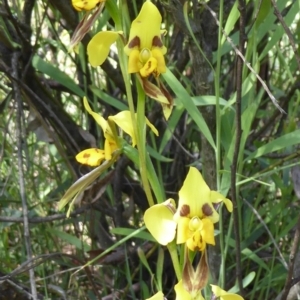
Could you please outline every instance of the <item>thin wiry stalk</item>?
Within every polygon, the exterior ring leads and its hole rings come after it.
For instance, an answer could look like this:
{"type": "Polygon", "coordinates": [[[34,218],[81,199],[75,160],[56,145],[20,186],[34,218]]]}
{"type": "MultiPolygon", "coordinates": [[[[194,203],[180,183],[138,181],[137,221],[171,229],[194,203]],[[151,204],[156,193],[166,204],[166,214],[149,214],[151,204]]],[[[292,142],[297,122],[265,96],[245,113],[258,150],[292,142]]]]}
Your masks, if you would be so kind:
{"type": "MultiPolygon", "coordinates": [[[[235,235],[236,257],[236,273],[239,289],[242,296],[244,293],[242,278],[241,257],[241,249],[239,216],[240,206],[238,202],[237,196],[236,181],[236,177],[240,147],[240,143],[242,134],[241,119],[241,108],[242,90],[242,86],[243,60],[239,57],[237,57],[236,84],[236,91],[237,95],[236,100],[236,114],[235,118],[236,126],[236,136],[233,159],[231,167],[231,192],[232,196],[231,198],[233,205],[233,209],[234,231],[235,235]]],[[[240,12],[240,22],[239,51],[244,54],[244,48],[246,36],[245,29],[245,10],[246,6],[244,0],[239,0],[238,4],[238,8],[240,12]]]]}
{"type": "MultiPolygon", "coordinates": [[[[28,211],[26,195],[25,186],[24,172],[23,167],[23,142],[24,137],[22,134],[22,104],[21,93],[18,84],[13,80],[13,86],[14,96],[17,104],[16,125],[16,135],[18,152],[18,161],[19,181],[20,197],[21,197],[23,213],[24,223],[24,235],[25,245],[27,254],[27,258],[29,261],[32,257],[30,234],[28,218],[28,211]]],[[[12,56],[12,69],[13,77],[18,78],[19,76],[18,72],[18,68],[20,53],[15,51],[12,56]]],[[[37,293],[35,279],[34,270],[29,268],[29,273],[31,289],[32,299],[37,300],[37,293]]]]}
{"type": "Polygon", "coordinates": [[[300,69],[300,59],[294,38],[289,28],[286,24],[274,0],[271,0],[271,2],[274,8],[274,13],[278,19],[287,35],[290,43],[294,52],[295,58],[297,62],[299,71],[300,69]]]}

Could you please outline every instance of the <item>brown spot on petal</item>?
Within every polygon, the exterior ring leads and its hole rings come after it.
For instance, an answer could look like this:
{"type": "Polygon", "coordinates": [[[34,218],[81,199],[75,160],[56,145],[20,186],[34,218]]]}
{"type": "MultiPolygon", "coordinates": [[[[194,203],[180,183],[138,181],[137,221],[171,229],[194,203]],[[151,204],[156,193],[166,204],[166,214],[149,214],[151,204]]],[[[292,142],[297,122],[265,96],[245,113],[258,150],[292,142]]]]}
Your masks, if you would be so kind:
{"type": "Polygon", "coordinates": [[[135,36],[128,44],[128,48],[131,49],[129,48],[139,47],[140,45],[140,38],[137,36],[135,36]]]}
{"type": "Polygon", "coordinates": [[[89,158],[90,156],[90,154],[89,153],[85,153],[83,156],[83,158],[89,158]]]}
{"type": "Polygon", "coordinates": [[[180,212],[180,216],[183,217],[187,216],[190,212],[190,206],[185,204],[181,207],[180,212]]]}
{"type": "Polygon", "coordinates": [[[211,216],[213,214],[213,210],[209,204],[207,203],[205,203],[202,207],[202,211],[205,216],[211,216]]]}
{"type": "Polygon", "coordinates": [[[158,36],[155,36],[152,41],[152,46],[162,48],[163,46],[163,44],[161,40],[158,36]]]}

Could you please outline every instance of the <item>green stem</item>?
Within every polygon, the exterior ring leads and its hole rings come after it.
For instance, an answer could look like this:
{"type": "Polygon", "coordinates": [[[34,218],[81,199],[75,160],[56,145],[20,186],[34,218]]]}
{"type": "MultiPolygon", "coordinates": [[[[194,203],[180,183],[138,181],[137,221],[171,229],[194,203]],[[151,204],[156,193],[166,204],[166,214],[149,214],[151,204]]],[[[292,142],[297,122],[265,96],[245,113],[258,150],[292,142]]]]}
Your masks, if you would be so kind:
{"type": "Polygon", "coordinates": [[[173,265],[176,275],[178,281],[181,280],[182,276],[182,271],[180,267],[179,258],[178,260],[177,246],[175,240],[172,241],[172,242],[167,245],[167,247],[169,251],[172,261],[173,265]]]}
{"type": "MultiPolygon", "coordinates": [[[[222,30],[222,26],[220,25],[218,33],[218,45],[219,45],[217,53],[217,64],[215,72],[215,83],[216,105],[216,167],[217,181],[217,185],[218,191],[220,188],[220,180],[221,158],[221,126],[220,103],[219,104],[220,97],[220,80],[221,58],[221,48],[222,30]]],[[[219,283],[221,287],[225,285],[225,267],[226,257],[224,254],[224,232],[223,215],[220,211],[220,217],[219,224],[220,234],[219,238],[220,242],[221,262],[219,283]]],[[[223,24],[223,0],[220,1],[219,20],[219,24],[222,24],[223,24]]],[[[223,205],[219,208],[222,209],[223,205]]]]}
{"type": "Polygon", "coordinates": [[[146,129],[145,108],[145,100],[146,96],[144,91],[141,86],[138,80],[136,80],[138,96],[137,113],[137,148],[139,153],[140,169],[141,177],[143,185],[147,198],[149,205],[150,206],[154,205],[154,202],[150,186],[147,175],[146,160],[146,144],[145,133],[146,129]]]}

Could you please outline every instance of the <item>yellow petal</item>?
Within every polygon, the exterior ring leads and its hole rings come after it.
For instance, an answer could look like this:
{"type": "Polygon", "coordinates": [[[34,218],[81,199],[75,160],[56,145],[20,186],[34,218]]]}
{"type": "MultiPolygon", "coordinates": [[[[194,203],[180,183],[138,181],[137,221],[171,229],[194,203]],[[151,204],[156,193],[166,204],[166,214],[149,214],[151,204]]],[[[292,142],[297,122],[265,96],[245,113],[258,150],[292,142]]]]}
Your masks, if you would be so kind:
{"type": "Polygon", "coordinates": [[[130,31],[129,41],[124,50],[128,56],[130,52],[136,45],[131,43],[137,36],[140,40],[139,41],[139,48],[142,49],[146,48],[147,49],[152,49],[153,40],[156,36],[159,40],[161,35],[161,30],[160,30],[162,18],[156,6],[150,1],[146,1],[143,5],[139,14],[136,18],[132,23],[130,31]]]}
{"type": "Polygon", "coordinates": [[[220,297],[220,300],[245,300],[242,297],[236,294],[229,293],[222,289],[218,286],[214,285],[211,284],[212,290],[216,297],[220,297]]]}
{"type": "Polygon", "coordinates": [[[176,293],[176,300],[205,300],[201,294],[201,292],[197,293],[197,295],[193,297],[192,297],[190,293],[184,289],[182,282],[182,280],[180,280],[174,287],[174,289],[176,293]]]}
{"type": "Polygon", "coordinates": [[[106,31],[104,32],[100,32],[98,33],[92,38],[87,47],[87,51],[90,64],[94,67],[96,67],[100,65],[105,61],[108,56],[110,48],[110,47],[117,39],[119,35],[119,32],[106,31]]]}
{"type": "Polygon", "coordinates": [[[157,60],[153,57],[151,57],[140,70],[140,73],[142,77],[147,77],[153,73],[156,70],[157,66],[157,60]]]}
{"type": "Polygon", "coordinates": [[[186,241],[186,246],[192,251],[204,251],[206,247],[206,243],[202,238],[201,233],[198,229],[198,231],[194,232],[193,236],[186,241]]]}
{"type": "Polygon", "coordinates": [[[177,244],[181,244],[186,242],[192,235],[192,234],[189,229],[189,227],[190,219],[185,217],[180,217],[177,221],[177,244]]]}
{"type": "Polygon", "coordinates": [[[147,119],[149,118],[146,118],[146,125],[149,126],[149,127],[153,133],[157,136],[159,135],[158,131],[154,125],[147,119]]]}
{"type": "Polygon", "coordinates": [[[174,212],[173,209],[175,210],[174,205],[174,199],[169,199],[163,203],[151,206],[149,209],[147,209],[144,215],[144,221],[147,228],[154,238],[162,245],[166,245],[171,242],[175,238],[176,230],[176,223],[173,219],[174,212]]]}
{"type": "Polygon", "coordinates": [[[105,158],[106,160],[110,160],[112,156],[112,153],[116,150],[118,149],[117,144],[113,141],[108,140],[110,139],[105,139],[104,149],[105,153],[105,158]]]}
{"type": "Polygon", "coordinates": [[[128,73],[138,73],[141,68],[142,68],[142,64],[139,61],[139,50],[135,49],[134,49],[130,52],[129,56],[128,65],[128,73]]]}
{"type": "MultiPolygon", "coordinates": [[[[109,119],[113,121],[125,132],[132,138],[132,146],[134,147],[136,144],[136,137],[134,133],[134,130],[132,122],[131,115],[130,111],[122,111],[117,114],[113,116],[110,116],[109,119]]],[[[146,118],[146,123],[150,128],[156,136],[158,136],[158,132],[154,125],[146,118]]],[[[137,116],[135,113],[135,117],[137,118],[137,116]]]]}
{"type": "Polygon", "coordinates": [[[147,300],[164,300],[164,296],[162,292],[160,291],[158,292],[153,296],[150,298],[145,299],[147,300]]]}
{"type": "Polygon", "coordinates": [[[219,203],[223,201],[226,207],[229,212],[232,212],[233,208],[232,202],[221,194],[215,191],[211,191],[211,199],[212,203],[219,203]]]}
{"type": "Polygon", "coordinates": [[[204,241],[209,244],[214,245],[215,245],[214,230],[214,226],[211,220],[207,218],[203,218],[205,219],[202,219],[202,224],[201,235],[204,241]]]}
{"type": "Polygon", "coordinates": [[[91,148],[82,151],[76,155],[76,159],[79,163],[87,165],[92,166],[92,167],[99,166],[104,159],[105,159],[104,150],[99,149],[95,148],[91,148]]]}
{"type": "Polygon", "coordinates": [[[166,66],[165,61],[162,50],[159,48],[155,48],[150,52],[152,52],[152,56],[156,59],[157,63],[157,70],[158,75],[166,72],[166,66]]]}
{"type": "Polygon", "coordinates": [[[176,300],[192,300],[192,298],[188,291],[185,290],[182,283],[182,280],[180,280],[174,287],[174,289],[176,293],[176,300]]]}
{"type": "Polygon", "coordinates": [[[86,109],[88,113],[92,115],[92,116],[95,120],[101,127],[104,133],[107,129],[108,125],[106,120],[99,114],[93,111],[90,106],[86,97],[84,97],[83,100],[85,109],[86,109]]]}
{"type": "Polygon", "coordinates": [[[122,111],[117,114],[113,116],[110,116],[109,119],[113,121],[125,132],[132,138],[132,146],[134,147],[136,144],[136,139],[132,122],[131,115],[130,111],[122,111]]]}
{"type": "Polygon", "coordinates": [[[207,217],[214,223],[218,222],[219,218],[218,214],[213,207],[210,196],[210,190],[203,178],[200,172],[194,167],[190,167],[189,171],[182,187],[179,193],[179,198],[178,209],[176,215],[185,217],[189,217],[198,216],[202,219],[202,218],[207,217]]]}
{"type": "Polygon", "coordinates": [[[104,1],[105,0],[72,0],[72,4],[74,8],[78,11],[80,11],[84,10],[88,11],[96,7],[97,4],[104,1]]]}

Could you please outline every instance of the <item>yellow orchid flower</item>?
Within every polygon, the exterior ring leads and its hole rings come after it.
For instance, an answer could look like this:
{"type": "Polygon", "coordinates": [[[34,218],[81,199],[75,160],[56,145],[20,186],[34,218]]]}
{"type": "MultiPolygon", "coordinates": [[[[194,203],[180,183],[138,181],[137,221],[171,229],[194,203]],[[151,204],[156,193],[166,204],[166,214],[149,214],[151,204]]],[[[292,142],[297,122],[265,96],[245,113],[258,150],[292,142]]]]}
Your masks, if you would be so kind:
{"type": "Polygon", "coordinates": [[[84,11],[82,10],[89,11],[93,9],[100,3],[106,1],[104,0],[72,0],[72,4],[74,8],[78,11],[84,11]]]}
{"type": "Polygon", "coordinates": [[[176,300],[205,300],[202,295],[201,292],[202,291],[197,292],[195,295],[191,295],[188,291],[186,291],[183,285],[183,283],[181,279],[175,286],[174,288],[176,293],[176,300]]]}
{"type": "Polygon", "coordinates": [[[160,291],[158,292],[154,295],[152,297],[145,299],[148,300],[164,300],[165,298],[164,299],[164,294],[160,291]]]}
{"type": "Polygon", "coordinates": [[[124,48],[125,53],[129,56],[128,71],[130,73],[139,73],[143,77],[147,77],[153,73],[156,77],[161,73],[166,72],[166,68],[165,61],[163,56],[167,51],[161,40],[161,35],[165,33],[165,31],[161,31],[160,27],[161,27],[162,18],[156,6],[149,1],[146,1],[143,5],[139,14],[133,22],[132,22],[128,44],[124,48]]]}
{"type": "Polygon", "coordinates": [[[177,244],[185,243],[190,250],[194,250],[203,251],[207,244],[215,245],[214,234],[214,223],[218,222],[219,216],[212,204],[224,202],[228,210],[232,211],[232,202],[216,191],[211,191],[203,179],[201,174],[195,167],[190,167],[188,174],[182,187],[179,192],[179,201],[177,211],[173,199],[170,199],[163,203],[155,205],[146,210],[144,217],[145,224],[149,231],[160,244],[165,245],[172,241],[175,236],[177,227],[177,244]]]}
{"type": "MultiPolygon", "coordinates": [[[[93,111],[90,106],[88,102],[86,97],[84,97],[84,106],[87,111],[101,127],[104,133],[105,140],[104,147],[105,160],[110,160],[112,154],[115,150],[119,148],[117,135],[114,133],[111,127],[107,121],[99,114],[93,111]]],[[[127,122],[131,122],[130,118],[127,122]]]]}
{"type": "Polygon", "coordinates": [[[214,285],[211,284],[212,290],[215,296],[218,297],[219,297],[220,300],[244,300],[244,298],[239,295],[235,294],[229,293],[222,289],[218,286],[214,285]]]}
{"type": "MultiPolygon", "coordinates": [[[[113,123],[117,124],[120,128],[130,136],[132,140],[132,146],[136,146],[136,138],[134,132],[130,111],[122,111],[117,114],[113,116],[109,116],[107,121],[99,114],[93,111],[90,106],[88,102],[86,97],[84,97],[83,102],[84,102],[84,106],[87,111],[101,127],[104,133],[105,141],[104,146],[104,150],[94,148],[86,149],[77,154],[76,159],[78,162],[92,166],[96,166],[100,165],[103,160],[110,160],[114,151],[120,148],[118,141],[118,136],[114,131],[113,123]]],[[[158,131],[150,121],[146,117],[146,123],[154,133],[158,136],[158,131]]]]}
{"type": "Polygon", "coordinates": [[[232,202],[219,193],[214,191],[211,191],[205,182],[200,172],[195,167],[191,167],[179,193],[179,199],[178,208],[174,217],[178,225],[177,228],[177,244],[185,243],[189,249],[193,251],[197,250],[202,251],[205,249],[207,243],[213,245],[215,244],[214,237],[214,228],[213,224],[219,221],[219,216],[213,206],[214,203],[219,203],[223,201],[230,212],[232,211],[232,202]]]}

